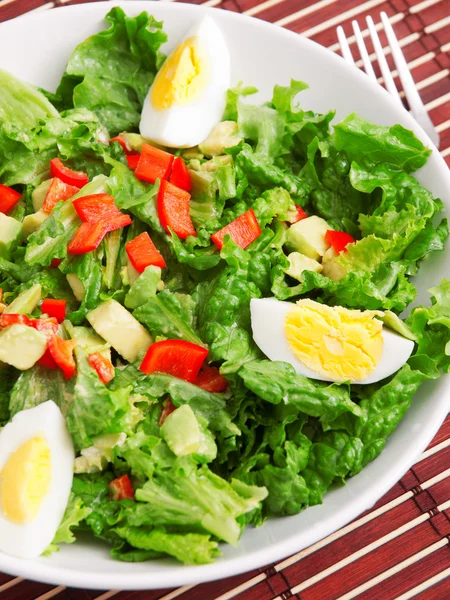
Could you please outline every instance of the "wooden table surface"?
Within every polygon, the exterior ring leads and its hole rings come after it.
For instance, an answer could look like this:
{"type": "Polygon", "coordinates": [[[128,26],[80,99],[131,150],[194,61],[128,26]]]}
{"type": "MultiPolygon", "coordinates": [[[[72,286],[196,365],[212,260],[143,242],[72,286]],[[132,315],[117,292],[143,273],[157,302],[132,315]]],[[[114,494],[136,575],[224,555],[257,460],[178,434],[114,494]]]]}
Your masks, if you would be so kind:
{"type": "MultiPolygon", "coordinates": [[[[0,573],[0,600],[108,600],[174,600],[287,600],[292,597],[301,600],[425,600],[450,600],[450,418],[449,416],[430,446],[402,479],[369,511],[345,527],[314,545],[283,561],[242,575],[211,583],[174,589],[134,592],[77,590],[31,582],[0,573]]],[[[355,0],[267,0],[263,2],[252,0],[193,0],[197,4],[218,7],[254,16],[294,30],[338,53],[335,27],[341,24],[350,36],[352,19],[357,19],[366,36],[365,16],[370,14],[379,23],[379,13],[384,10],[393,24],[421,95],[441,136],[441,152],[450,166],[450,0],[369,0],[362,2],[355,0]]],[[[78,3],[77,0],[0,0],[0,22],[33,10],[46,10],[58,6],[78,3]]],[[[381,34],[382,44],[386,45],[386,38],[381,34]]],[[[352,49],[357,57],[353,39],[352,49]]]]}

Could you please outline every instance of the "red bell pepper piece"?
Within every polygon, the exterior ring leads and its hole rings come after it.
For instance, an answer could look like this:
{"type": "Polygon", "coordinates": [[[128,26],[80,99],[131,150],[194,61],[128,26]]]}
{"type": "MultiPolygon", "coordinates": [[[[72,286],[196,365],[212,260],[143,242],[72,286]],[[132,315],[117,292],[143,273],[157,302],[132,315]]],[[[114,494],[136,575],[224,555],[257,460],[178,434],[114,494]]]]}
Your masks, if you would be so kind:
{"type": "Polygon", "coordinates": [[[0,326],[4,328],[16,324],[21,324],[31,326],[31,321],[29,317],[23,314],[7,314],[3,313],[0,318],[0,326]]]}
{"type": "Polygon", "coordinates": [[[236,244],[244,249],[248,247],[254,240],[258,238],[262,231],[257,220],[253,209],[250,209],[236,219],[212,235],[211,239],[220,250],[223,246],[223,242],[225,235],[229,234],[232,239],[236,244]]]}
{"type": "Polygon", "coordinates": [[[42,303],[41,307],[42,313],[47,314],[51,317],[54,317],[58,323],[62,323],[64,321],[66,314],[66,301],[61,299],[56,299],[46,298],[42,303]]]}
{"type": "Polygon", "coordinates": [[[181,340],[165,340],[151,344],[140,367],[141,371],[147,374],[158,372],[169,374],[192,383],[196,381],[200,369],[204,361],[208,354],[208,350],[201,346],[181,340]]]}
{"type": "Polygon", "coordinates": [[[132,220],[130,216],[123,213],[117,208],[113,197],[107,194],[94,194],[78,198],[73,201],[73,205],[79,216],[83,222],[94,223],[101,222],[104,226],[107,232],[132,224],[132,220]]]}
{"type": "Polygon", "coordinates": [[[127,162],[130,169],[135,170],[139,162],[141,155],[142,154],[131,154],[126,156],[127,162]]]}
{"type": "Polygon", "coordinates": [[[174,161],[171,174],[169,180],[172,184],[183,190],[190,192],[192,188],[192,180],[191,175],[187,166],[185,162],[182,157],[176,157],[174,161]]]}
{"type": "Polygon", "coordinates": [[[325,240],[338,254],[342,252],[347,252],[346,246],[351,243],[355,243],[355,239],[349,234],[345,232],[338,231],[332,230],[328,230],[325,235],[325,240]]]}
{"type": "Polygon", "coordinates": [[[8,214],[14,207],[17,203],[21,197],[21,194],[15,190],[5,185],[0,184],[0,213],[8,214]]]}
{"type": "Polygon", "coordinates": [[[190,236],[196,236],[197,234],[193,225],[190,214],[190,194],[183,190],[164,180],[161,180],[157,201],[158,215],[162,225],[169,233],[169,226],[179,238],[184,239],[190,236]]]}
{"type": "Polygon", "coordinates": [[[58,320],[54,317],[47,318],[30,319],[30,326],[50,337],[57,334],[59,330],[58,320]]]}
{"type": "Polygon", "coordinates": [[[63,259],[55,258],[56,259],[52,259],[51,263],[51,267],[56,268],[58,268],[61,263],[63,259]]]}
{"type": "Polygon", "coordinates": [[[58,369],[58,365],[57,364],[53,358],[51,353],[49,349],[47,348],[44,354],[37,362],[39,365],[52,370],[58,369]]]}
{"type": "Polygon", "coordinates": [[[76,374],[76,365],[73,353],[74,348],[76,344],[74,340],[65,340],[56,335],[52,335],[48,341],[48,349],[52,357],[57,365],[63,372],[65,379],[69,379],[76,374]]]}
{"type": "Polygon", "coordinates": [[[125,154],[130,154],[132,151],[130,147],[127,144],[124,138],[123,139],[120,135],[114,137],[109,140],[110,143],[115,142],[119,143],[121,145],[122,149],[125,154]]]}
{"type": "Polygon", "coordinates": [[[110,360],[99,352],[89,354],[88,359],[90,366],[94,368],[98,375],[101,381],[105,384],[109,383],[113,379],[115,375],[115,370],[113,365],[110,360]]]}
{"type": "Polygon", "coordinates": [[[220,393],[226,390],[228,386],[228,382],[220,373],[216,366],[207,367],[200,372],[195,383],[196,385],[209,392],[214,393],[220,393]]]}
{"type": "Polygon", "coordinates": [[[129,476],[125,474],[122,476],[113,480],[108,484],[110,491],[111,499],[115,501],[120,501],[125,499],[129,499],[134,500],[134,490],[129,476]]]}
{"type": "Polygon", "coordinates": [[[80,188],[86,185],[89,181],[88,175],[83,172],[73,170],[65,166],[59,158],[55,158],[50,161],[50,173],[51,177],[57,177],[62,181],[67,184],[75,187],[80,188]]]}
{"type": "Polygon", "coordinates": [[[169,153],[154,147],[148,144],[143,144],[140,159],[135,170],[135,174],[137,178],[148,182],[153,183],[158,179],[162,180],[168,178],[171,172],[174,156],[169,153]]]}
{"type": "Polygon", "coordinates": [[[163,404],[163,408],[161,413],[159,421],[159,425],[163,425],[163,424],[168,416],[176,409],[176,407],[173,403],[170,396],[168,396],[164,402],[163,404]]]}
{"type": "Polygon", "coordinates": [[[64,201],[74,196],[79,190],[79,188],[65,183],[57,177],[54,177],[49,187],[43,203],[42,209],[49,214],[50,214],[57,203],[64,201]]]}
{"type": "Polygon", "coordinates": [[[162,268],[166,267],[166,263],[163,257],[152,241],[148,233],[144,232],[126,244],[126,252],[134,268],[141,274],[147,266],[154,265],[162,268]]]}
{"type": "Polygon", "coordinates": [[[294,217],[289,221],[293,224],[298,222],[304,219],[308,216],[302,207],[298,205],[294,205],[296,206],[296,212],[294,217]]]}
{"type": "Polygon", "coordinates": [[[104,224],[99,222],[95,223],[89,223],[87,222],[82,224],[76,232],[67,249],[69,254],[83,254],[95,250],[100,244],[104,236],[108,231],[104,224]]]}

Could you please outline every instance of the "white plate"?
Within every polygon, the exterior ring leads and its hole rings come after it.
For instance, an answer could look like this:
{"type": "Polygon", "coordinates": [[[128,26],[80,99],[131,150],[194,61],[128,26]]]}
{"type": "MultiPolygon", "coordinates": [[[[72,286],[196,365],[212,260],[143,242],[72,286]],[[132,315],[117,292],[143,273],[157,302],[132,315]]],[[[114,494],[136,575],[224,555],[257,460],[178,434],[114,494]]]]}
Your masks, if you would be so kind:
{"type": "MultiPolygon", "coordinates": [[[[422,386],[405,418],[389,440],[382,454],[342,488],[327,494],[322,505],[313,507],[296,516],[269,520],[262,528],[247,528],[237,548],[223,545],[223,558],[211,565],[187,567],[168,560],[131,564],[114,561],[109,557],[108,546],[83,539],[48,558],[26,561],[0,554],[0,570],[32,579],[69,586],[104,589],[138,589],[168,587],[201,582],[231,576],[278,560],[307,547],[335,531],[369,508],[399,480],[431,440],[448,412],[450,379],[445,377],[422,386]]],[[[145,9],[163,21],[169,36],[168,50],[202,14],[209,13],[217,20],[226,35],[232,54],[234,80],[257,86],[261,90],[258,100],[269,98],[274,84],[287,84],[292,77],[310,83],[310,89],[300,95],[303,107],[323,112],[335,108],[339,120],[353,111],[379,124],[389,125],[399,123],[413,130],[426,142],[426,137],[406,111],[399,107],[388,94],[337,56],[301,36],[261,21],[233,13],[183,4],[130,1],[123,3],[124,10],[132,16],[145,9]]],[[[104,27],[103,18],[114,3],[102,3],[79,5],[28,15],[0,25],[0,67],[28,81],[53,90],[75,45],[104,27]]],[[[450,176],[446,164],[435,149],[428,163],[418,176],[419,181],[450,206],[450,176]]],[[[427,299],[426,290],[449,274],[450,248],[448,244],[446,252],[433,256],[423,267],[419,277],[420,299],[427,299]]]]}

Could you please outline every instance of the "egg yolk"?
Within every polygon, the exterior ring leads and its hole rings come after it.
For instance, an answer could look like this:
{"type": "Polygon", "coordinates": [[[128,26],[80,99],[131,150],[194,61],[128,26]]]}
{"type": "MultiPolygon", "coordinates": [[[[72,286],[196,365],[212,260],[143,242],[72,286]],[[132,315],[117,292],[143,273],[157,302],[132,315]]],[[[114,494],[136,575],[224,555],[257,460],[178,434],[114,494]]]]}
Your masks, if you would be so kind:
{"type": "Polygon", "coordinates": [[[51,478],[51,464],[50,449],[46,441],[42,436],[39,435],[30,439],[19,447],[9,458],[0,475],[0,505],[7,520],[19,524],[33,521],[39,512],[42,502],[49,490],[51,478]]]}
{"type": "Polygon", "coordinates": [[[208,78],[209,65],[204,51],[202,51],[200,38],[194,36],[187,39],[179,45],[165,61],[152,86],[150,97],[150,101],[154,108],[161,110],[169,108],[174,105],[181,106],[194,102],[205,86],[208,78]]]}
{"type": "Polygon", "coordinates": [[[381,357],[383,350],[382,323],[374,317],[376,313],[369,311],[350,310],[342,307],[329,307],[310,300],[300,300],[286,316],[285,325],[285,334],[290,347],[296,358],[311,370],[334,381],[357,381],[365,379],[375,368],[381,357]]]}

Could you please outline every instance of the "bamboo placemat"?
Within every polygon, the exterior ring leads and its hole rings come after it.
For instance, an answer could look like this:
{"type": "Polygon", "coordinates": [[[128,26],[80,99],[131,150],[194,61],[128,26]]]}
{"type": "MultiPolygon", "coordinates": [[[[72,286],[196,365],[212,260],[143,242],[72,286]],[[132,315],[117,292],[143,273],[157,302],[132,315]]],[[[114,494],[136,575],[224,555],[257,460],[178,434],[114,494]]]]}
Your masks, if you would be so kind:
{"type": "MultiPolygon", "coordinates": [[[[40,584],[0,574],[0,600],[107,600],[111,597],[115,600],[237,600],[352,600],[450,600],[450,415],[429,447],[403,478],[370,510],[345,527],[312,546],[281,562],[231,578],[211,583],[168,590],[132,592],[79,590],[40,584]]],[[[267,0],[263,2],[252,0],[191,0],[197,4],[218,7],[254,16],[288,28],[338,52],[335,29],[340,24],[350,34],[352,20],[357,18],[361,25],[369,13],[379,23],[379,13],[384,10],[393,24],[421,95],[441,136],[440,150],[450,166],[450,0],[368,0],[364,2],[357,0],[267,0]]],[[[0,0],[0,22],[30,11],[45,10],[58,6],[79,3],[78,0],[0,0]]],[[[387,41],[381,33],[383,46],[387,41]]]]}

